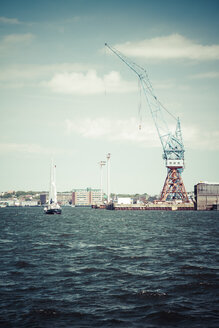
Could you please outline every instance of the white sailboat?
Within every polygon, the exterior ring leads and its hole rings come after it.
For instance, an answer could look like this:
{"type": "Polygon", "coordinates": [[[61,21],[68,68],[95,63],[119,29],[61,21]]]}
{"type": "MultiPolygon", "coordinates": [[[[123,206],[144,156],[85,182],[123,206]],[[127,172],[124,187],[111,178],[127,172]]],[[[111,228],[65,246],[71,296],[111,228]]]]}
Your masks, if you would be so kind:
{"type": "Polygon", "coordinates": [[[57,200],[56,181],[56,174],[55,176],[56,165],[53,164],[53,160],[51,164],[50,180],[50,184],[49,197],[48,204],[44,209],[45,214],[61,214],[61,208],[58,203],[57,200]]]}

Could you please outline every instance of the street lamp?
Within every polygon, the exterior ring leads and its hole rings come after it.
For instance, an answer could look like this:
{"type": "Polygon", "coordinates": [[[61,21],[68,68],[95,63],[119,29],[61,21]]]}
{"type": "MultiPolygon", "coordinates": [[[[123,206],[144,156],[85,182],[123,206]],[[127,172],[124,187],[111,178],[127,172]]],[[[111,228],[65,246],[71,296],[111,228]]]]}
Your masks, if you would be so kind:
{"type": "Polygon", "coordinates": [[[100,168],[100,184],[101,198],[101,204],[103,200],[103,186],[102,188],[103,182],[103,166],[107,164],[106,163],[105,161],[101,161],[99,162],[100,168]]]}
{"type": "Polygon", "coordinates": [[[109,152],[107,155],[107,199],[109,205],[110,202],[110,159],[111,155],[109,152]]]}

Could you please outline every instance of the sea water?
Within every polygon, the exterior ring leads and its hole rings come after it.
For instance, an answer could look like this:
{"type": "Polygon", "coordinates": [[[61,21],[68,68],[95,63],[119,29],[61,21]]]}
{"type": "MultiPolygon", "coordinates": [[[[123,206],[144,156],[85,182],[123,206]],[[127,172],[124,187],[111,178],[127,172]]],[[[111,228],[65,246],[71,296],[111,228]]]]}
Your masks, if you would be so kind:
{"type": "Polygon", "coordinates": [[[42,208],[9,208],[0,208],[0,266],[1,270],[0,283],[0,327],[49,327],[161,327],[219,327],[218,304],[218,235],[219,212],[175,211],[171,212],[153,211],[112,211],[64,207],[61,215],[45,215],[42,208]]]}

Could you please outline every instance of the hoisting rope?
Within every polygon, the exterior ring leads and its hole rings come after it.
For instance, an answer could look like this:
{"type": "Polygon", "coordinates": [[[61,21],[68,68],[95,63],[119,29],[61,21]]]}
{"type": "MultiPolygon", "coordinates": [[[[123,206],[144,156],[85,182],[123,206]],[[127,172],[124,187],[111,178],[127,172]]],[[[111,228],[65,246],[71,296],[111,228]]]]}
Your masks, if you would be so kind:
{"type": "Polygon", "coordinates": [[[167,110],[157,98],[154,94],[152,85],[148,76],[146,69],[139,65],[135,63],[130,59],[129,59],[119,51],[105,43],[105,46],[108,48],[126,64],[131,69],[138,75],[139,80],[141,80],[144,82],[144,86],[147,88],[143,89],[148,92],[161,108],[162,108],[173,118],[177,121],[178,119],[168,110],[167,110]]]}
{"type": "MultiPolygon", "coordinates": [[[[104,76],[103,76],[104,90],[104,95],[106,96],[107,91],[106,82],[104,76]]],[[[104,47],[104,51],[105,49],[104,54],[104,67],[106,67],[106,47],[104,47]]]]}
{"type": "Polygon", "coordinates": [[[139,126],[139,130],[141,130],[142,124],[142,109],[141,111],[142,105],[142,94],[141,90],[142,92],[140,81],[139,79],[138,81],[139,97],[138,112],[139,126]]]}

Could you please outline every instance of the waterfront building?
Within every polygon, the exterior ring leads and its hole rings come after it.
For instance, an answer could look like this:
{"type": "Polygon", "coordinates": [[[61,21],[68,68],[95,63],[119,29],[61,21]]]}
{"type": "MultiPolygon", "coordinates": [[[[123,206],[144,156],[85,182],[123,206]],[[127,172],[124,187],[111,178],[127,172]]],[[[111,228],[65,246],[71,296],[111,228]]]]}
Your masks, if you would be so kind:
{"type": "Polygon", "coordinates": [[[38,201],[36,200],[27,200],[25,201],[21,201],[19,204],[19,206],[25,207],[28,206],[29,207],[33,206],[35,206],[33,207],[38,206],[38,201]]]}
{"type": "Polygon", "coordinates": [[[102,203],[101,194],[102,194],[100,189],[91,189],[90,194],[91,192],[91,205],[96,205],[102,203]]]}
{"type": "Polygon", "coordinates": [[[40,201],[41,205],[45,205],[46,203],[46,194],[40,194],[40,201]]]}
{"type": "Polygon", "coordinates": [[[81,206],[86,206],[97,205],[102,203],[101,196],[101,190],[99,189],[95,189],[88,188],[84,189],[74,189],[72,192],[72,205],[81,206]]]}
{"type": "Polygon", "coordinates": [[[117,202],[119,204],[129,204],[129,205],[133,204],[133,202],[132,198],[128,197],[118,197],[117,202]]]}
{"type": "Polygon", "coordinates": [[[72,203],[72,192],[58,192],[57,195],[57,199],[59,204],[65,206],[66,206],[72,203]]]}
{"type": "Polygon", "coordinates": [[[214,209],[219,210],[219,183],[199,182],[198,184],[194,186],[195,204],[196,211],[197,210],[212,210],[214,209]]]}

